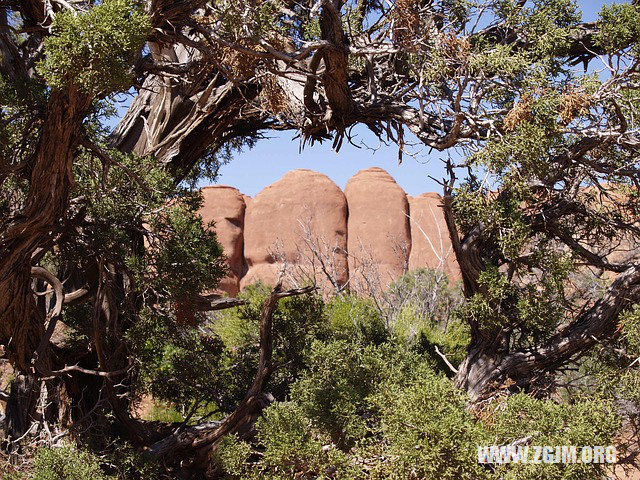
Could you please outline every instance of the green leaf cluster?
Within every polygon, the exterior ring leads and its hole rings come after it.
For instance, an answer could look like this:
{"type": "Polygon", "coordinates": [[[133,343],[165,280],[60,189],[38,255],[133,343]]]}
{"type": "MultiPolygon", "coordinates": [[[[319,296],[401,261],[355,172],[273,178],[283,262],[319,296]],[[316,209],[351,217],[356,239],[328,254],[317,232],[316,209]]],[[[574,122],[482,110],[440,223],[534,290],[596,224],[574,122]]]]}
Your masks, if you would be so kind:
{"type": "MultiPolygon", "coordinates": [[[[307,358],[313,340],[327,338],[329,331],[323,315],[324,304],[321,297],[314,295],[287,297],[279,301],[272,318],[273,324],[273,363],[283,366],[271,375],[267,388],[276,398],[285,398],[289,391],[290,386],[299,376],[301,371],[307,367],[307,358]]],[[[232,409],[244,395],[253,380],[259,357],[259,325],[261,306],[271,289],[260,282],[248,287],[238,296],[248,303],[236,309],[223,311],[212,318],[212,328],[222,341],[225,347],[225,367],[229,373],[229,380],[226,386],[225,406],[232,409]]]]}
{"type": "MultiPolygon", "coordinates": [[[[579,398],[571,404],[536,399],[528,395],[521,393],[508,398],[501,408],[496,412],[491,430],[503,445],[530,436],[529,444],[540,445],[571,445],[579,447],[589,445],[611,445],[614,436],[621,424],[613,403],[597,396],[579,398]]],[[[496,477],[511,480],[527,480],[531,478],[585,480],[600,478],[607,474],[608,466],[599,464],[518,464],[514,463],[507,466],[501,466],[496,469],[496,477]]]]}
{"type": "Polygon", "coordinates": [[[33,475],[32,480],[85,480],[89,478],[96,480],[107,480],[112,477],[106,476],[100,468],[100,462],[98,458],[92,454],[86,451],[80,450],[70,445],[65,445],[61,447],[45,448],[39,449],[36,455],[33,475]]]}
{"type": "Polygon", "coordinates": [[[634,50],[637,50],[637,43],[640,38],[640,7],[635,4],[625,3],[621,4],[617,3],[603,6],[600,12],[598,22],[597,20],[598,32],[596,39],[596,43],[608,53],[614,53],[624,49],[630,46],[634,46],[634,50]]]}
{"type": "Polygon", "coordinates": [[[331,298],[324,307],[324,314],[333,338],[345,340],[353,340],[364,345],[369,344],[380,344],[386,341],[389,336],[382,313],[376,308],[372,299],[364,298],[353,295],[345,295],[331,298]]]}
{"type": "Polygon", "coordinates": [[[223,367],[223,343],[213,332],[178,323],[170,311],[164,314],[146,307],[141,313],[139,321],[127,332],[128,343],[134,354],[139,367],[137,391],[149,393],[157,400],[188,409],[196,402],[218,406],[221,398],[226,390],[225,382],[229,380],[223,367]]]}
{"type": "Polygon", "coordinates": [[[151,28],[149,17],[143,11],[141,3],[135,0],[106,0],[93,6],[86,12],[64,11],[56,15],[52,27],[52,35],[45,40],[45,59],[38,64],[38,71],[52,88],[61,89],[73,84],[92,96],[105,96],[111,93],[128,89],[132,80],[132,67],[144,44],[151,28]]]}

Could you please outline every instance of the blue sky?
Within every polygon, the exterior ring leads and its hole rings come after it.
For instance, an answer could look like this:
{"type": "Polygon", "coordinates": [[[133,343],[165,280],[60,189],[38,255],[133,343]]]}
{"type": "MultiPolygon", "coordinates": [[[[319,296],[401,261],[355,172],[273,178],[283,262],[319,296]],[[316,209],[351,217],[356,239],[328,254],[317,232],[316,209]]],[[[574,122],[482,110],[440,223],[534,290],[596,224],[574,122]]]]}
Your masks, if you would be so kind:
{"type": "MultiPolygon", "coordinates": [[[[429,176],[441,179],[444,173],[442,159],[447,158],[445,153],[423,149],[414,157],[405,155],[402,164],[398,164],[398,146],[381,144],[363,125],[353,129],[356,144],[362,142],[375,150],[354,147],[345,141],[339,153],[331,151],[331,141],[306,147],[301,152],[299,140],[293,138],[297,132],[270,132],[269,138],[258,141],[254,148],[237,154],[231,162],[221,168],[218,183],[234,186],[247,195],[254,196],[265,187],[281,178],[288,171],[300,168],[306,168],[322,172],[331,178],[339,187],[344,188],[348,179],[360,170],[374,166],[386,169],[405,190],[408,194],[413,195],[432,191],[441,192],[441,187],[429,176]]],[[[583,0],[578,2],[582,6],[584,22],[594,20],[602,5],[612,3],[608,1],[587,1],[583,0]]]]}
{"type": "Polygon", "coordinates": [[[429,191],[441,191],[440,187],[429,175],[441,179],[445,173],[440,158],[446,158],[445,154],[437,152],[430,155],[426,152],[421,152],[414,157],[404,155],[402,164],[398,165],[398,146],[381,144],[365,127],[358,126],[352,130],[357,136],[353,143],[365,142],[368,147],[357,148],[344,142],[338,154],[331,149],[331,142],[325,142],[321,145],[307,146],[300,152],[298,139],[294,139],[295,132],[276,132],[268,139],[260,140],[253,149],[237,154],[230,163],[221,167],[218,183],[234,186],[247,195],[253,196],[266,186],[278,180],[287,172],[294,169],[305,168],[324,173],[343,189],[348,179],[360,170],[374,166],[381,167],[388,171],[409,194],[414,195],[429,191]]]}

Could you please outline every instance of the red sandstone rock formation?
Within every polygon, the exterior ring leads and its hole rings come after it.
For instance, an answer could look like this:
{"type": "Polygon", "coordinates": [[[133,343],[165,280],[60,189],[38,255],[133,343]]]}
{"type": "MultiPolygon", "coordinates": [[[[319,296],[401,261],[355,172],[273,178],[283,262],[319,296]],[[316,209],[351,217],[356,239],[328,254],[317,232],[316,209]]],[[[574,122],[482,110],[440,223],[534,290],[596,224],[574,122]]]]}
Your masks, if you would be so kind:
{"type": "Polygon", "coordinates": [[[424,267],[444,271],[452,284],[461,279],[461,274],[455,258],[441,206],[441,196],[436,193],[425,193],[415,197],[408,196],[410,216],[411,238],[411,251],[409,259],[409,271],[424,267]]]}
{"type": "Polygon", "coordinates": [[[200,213],[205,224],[213,221],[215,225],[215,230],[219,241],[223,247],[225,254],[228,258],[228,263],[230,271],[228,276],[221,281],[218,289],[233,297],[239,292],[239,283],[245,272],[245,267],[243,251],[243,237],[245,210],[245,204],[244,195],[235,188],[223,185],[217,185],[202,188],[204,200],[200,213]]]}
{"type": "Polygon", "coordinates": [[[245,214],[244,253],[248,271],[240,283],[241,289],[259,280],[269,284],[276,284],[281,263],[286,258],[289,284],[294,280],[299,280],[303,270],[310,272],[311,262],[309,258],[309,250],[305,245],[305,229],[310,231],[314,242],[320,247],[321,253],[333,257],[332,268],[338,284],[347,283],[348,273],[346,249],[347,245],[347,204],[344,195],[337,185],[325,175],[310,170],[302,169],[289,172],[281,179],[263,190],[250,201],[245,214]]]}
{"type": "Polygon", "coordinates": [[[349,211],[348,224],[348,249],[350,260],[350,268],[351,286],[363,293],[373,293],[370,285],[365,288],[363,282],[369,283],[372,278],[377,278],[382,289],[386,289],[389,284],[407,270],[411,241],[409,218],[409,208],[406,193],[384,169],[373,167],[359,172],[348,181],[345,190],[349,211]]]}
{"type": "Polygon", "coordinates": [[[440,206],[440,195],[428,192],[413,198],[406,195],[387,172],[380,168],[371,168],[359,172],[347,182],[345,194],[325,175],[308,170],[296,170],[288,173],[279,181],[267,187],[253,199],[228,186],[204,187],[203,192],[205,200],[201,213],[205,222],[213,220],[218,237],[229,259],[230,275],[221,282],[220,289],[230,295],[236,295],[238,290],[258,280],[272,285],[277,281],[282,261],[286,259],[288,276],[284,282],[291,284],[313,271],[311,263],[315,262],[316,280],[328,290],[335,288],[327,281],[318,258],[314,258],[309,243],[323,259],[325,266],[338,285],[344,285],[351,278],[350,288],[362,294],[378,293],[405,271],[423,267],[440,269],[447,274],[451,282],[459,281],[460,275],[440,206]]]}

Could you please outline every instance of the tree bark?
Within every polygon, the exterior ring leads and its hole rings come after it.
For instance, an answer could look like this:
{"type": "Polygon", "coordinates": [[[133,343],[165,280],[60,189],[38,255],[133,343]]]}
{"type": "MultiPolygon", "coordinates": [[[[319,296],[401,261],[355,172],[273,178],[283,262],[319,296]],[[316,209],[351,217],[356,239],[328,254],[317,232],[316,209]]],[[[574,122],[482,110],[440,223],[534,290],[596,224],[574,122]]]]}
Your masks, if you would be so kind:
{"type": "Polygon", "coordinates": [[[0,343],[6,346],[7,355],[15,366],[23,370],[27,369],[31,358],[40,341],[41,327],[34,313],[35,304],[30,287],[32,259],[37,249],[47,243],[56,234],[56,229],[67,210],[70,189],[73,183],[72,166],[76,148],[80,140],[82,129],[82,121],[90,104],[90,99],[71,87],[64,91],[52,91],[47,107],[47,114],[37,148],[31,171],[29,191],[24,209],[17,215],[3,221],[0,240],[0,343]]]}
{"type": "Polygon", "coordinates": [[[33,375],[18,374],[11,383],[11,387],[9,397],[7,401],[5,415],[5,434],[9,441],[14,441],[26,434],[36,419],[36,407],[40,392],[39,384],[33,375]]]}
{"type": "MultiPolygon", "coordinates": [[[[134,153],[141,156],[154,155],[157,160],[164,163],[178,181],[186,175],[208,150],[222,147],[228,141],[236,137],[253,136],[266,125],[266,119],[262,113],[250,107],[250,102],[256,98],[260,91],[258,84],[247,83],[236,85],[217,72],[209,72],[189,81],[178,81],[158,75],[148,75],[141,90],[112,134],[110,140],[112,146],[126,153],[134,153]]],[[[181,45],[163,49],[152,43],[152,58],[158,63],[199,60],[197,55],[189,52],[181,45]]]]}
{"type": "Polygon", "coordinates": [[[546,372],[552,372],[567,362],[587,353],[594,345],[603,340],[613,338],[619,334],[619,317],[622,312],[640,301],[640,266],[631,266],[616,279],[603,297],[571,323],[561,329],[540,346],[516,350],[510,353],[502,354],[484,343],[472,345],[455,378],[456,384],[467,391],[472,400],[480,400],[509,379],[515,382],[514,386],[526,388],[537,375],[546,372]]]}

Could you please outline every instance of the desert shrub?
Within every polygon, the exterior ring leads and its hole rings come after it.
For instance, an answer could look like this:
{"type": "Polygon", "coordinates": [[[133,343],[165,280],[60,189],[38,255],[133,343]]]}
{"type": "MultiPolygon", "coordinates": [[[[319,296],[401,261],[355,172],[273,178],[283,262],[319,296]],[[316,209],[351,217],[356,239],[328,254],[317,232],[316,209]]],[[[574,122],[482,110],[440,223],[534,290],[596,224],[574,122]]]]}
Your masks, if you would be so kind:
{"type": "Polygon", "coordinates": [[[314,344],[310,356],[310,369],[292,388],[291,397],[300,403],[305,414],[312,419],[317,426],[329,433],[334,443],[351,444],[357,439],[363,437],[367,431],[366,421],[363,415],[367,406],[367,397],[372,391],[378,373],[372,368],[373,364],[364,364],[365,348],[350,342],[341,340],[327,343],[318,342],[314,344]]]}
{"type": "Polygon", "coordinates": [[[410,308],[413,312],[416,319],[429,321],[445,325],[452,313],[462,300],[462,292],[458,285],[452,285],[447,277],[442,271],[424,268],[420,268],[406,273],[390,285],[385,295],[389,310],[388,314],[399,334],[410,337],[412,333],[410,325],[403,324],[398,317],[405,308],[410,308]]]}
{"type": "Polygon", "coordinates": [[[118,439],[96,454],[69,444],[56,447],[41,447],[37,449],[29,467],[29,473],[23,472],[4,475],[0,474],[0,480],[76,480],[158,480],[161,476],[163,469],[161,465],[138,451],[128,443],[118,439]]]}
{"type": "Polygon", "coordinates": [[[436,347],[444,354],[450,363],[457,367],[462,362],[466,355],[466,351],[470,340],[470,332],[468,324],[461,319],[460,317],[453,315],[445,326],[432,322],[424,322],[419,331],[414,346],[415,350],[421,353],[428,354],[436,364],[439,370],[449,375],[453,374],[450,369],[436,351],[436,347]]]}
{"type": "Polygon", "coordinates": [[[155,460],[150,456],[143,453],[136,449],[130,444],[121,440],[116,440],[103,455],[101,462],[102,468],[114,478],[121,480],[159,480],[162,476],[164,469],[161,463],[155,460]]]}
{"type": "Polygon", "coordinates": [[[306,417],[301,407],[293,402],[277,402],[265,411],[257,424],[257,441],[262,450],[258,461],[252,460],[252,446],[232,435],[226,439],[216,453],[216,460],[222,471],[230,477],[245,480],[256,479],[332,478],[345,480],[357,477],[357,470],[349,460],[347,455],[331,445],[328,436],[314,428],[311,421],[306,417]]]}
{"type": "Polygon", "coordinates": [[[390,333],[396,340],[416,349],[420,353],[428,354],[441,371],[451,374],[451,370],[436,352],[437,347],[448,359],[453,365],[457,365],[463,360],[470,337],[469,327],[458,312],[463,300],[460,285],[452,285],[445,274],[436,270],[422,268],[408,272],[393,283],[383,295],[383,303],[386,317],[388,321],[390,333]]]}
{"type": "MultiPolygon", "coordinates": [[[[207,318],[199,317],[196,325],[179,323],[172,311],[145,308],[141,313],[140,319],[127,334],[128,343],[136,355],[139,369],[137,393],[148,393],[156,400],[184,414],[193,407],[198,413],[219,415],[232,410],[241,401],[254,378],[259,358],[259,322],[261,305],[269,293],[269,288],[260,283],[243,290],[239,297],[247,301],[245,306],[220,312],[207,318]]],[[[312,340],[328,336],[323,313],[323,302],[319,296],[309,295],[285,298],[280,301],[273,316],[273,362],[281,366],[272,375],[266,389],[279,399],[284,399],[291,384],[298,378],[300,371],[306,367],[306,360],[312,340]]]]}
{"type": "Polygon", "coordinates": [[[366,346],[343,340],[313,343],[309,360],[309,368],[292,387],[289,401],[273,403],[258,421],[258,437],[254,445],[229,438],[219,453],[221,468],[234,478],[292,479],[299,478],[439,479],[510,480],[576,480],[601,478],[605,468],[600,465],[517,464],[501,465],[483,465],[478,463],[477,446],[506,445],[523,438],[528,445],[609,445],[620,424],[611,403],[599,397],[583,398],[572,403],[561,403],[520,394],[499,398],[482,408],[471,409],[465,393],[454,386],[450,379],[438,372],[429,358],[394,342],[376,346],[366,346]]]}
{"type": "MultiPolygon", "coordinates": [[[[505,445],[526,437],[529,445],[545,445],[556,446],[560,445],[577,446],[580,455],[579,446],[611,445],[614,436],[620,427],[620,420],[611,401],[597,397],[586,397],[571,403],[560,403],[550,400],[536,399],[523,393],[509,397],[497,405],[492,415],[489,430],[497,440],[496,444],[505,445]]],[[[607,465],[593,464],[520,464],[512,463],[507,468],[496,467],[495,477],[511,480],[526,480],[534,478],[553,480],[559,479],[588,480],[603,477],[607,471],[607,465]]]]}
{"type": "Polygon", "coordinates": [[[197,400],[219,404],[225,390],[224,383],[226,379],[223,368],[223,343],[213,332],[203,328],[195,328],[189,325],[182,325],[176,322],[175,318],[171,313],[164,314],[146,309],[140,315],[140,320],[128,333],[129,343],[136,353],[139,364],[138,391],[149,393],[156,399],[176,406],[189,405],[197,400]]]}
{"type": "Polygon", "coordinates": [[[303,409],[296,404],[291,402],[278,403],[268,409],[257,425],[258,433],[258,438],[265,447],[263,463],[267,470],[277,471],[278,467],[286,466],[291,473],[302,471],[314,474],[319,477],[331,475],[335,478],[343,478],[337,471],[339,469],[346,473],[346,456],[338,450],[330,448],[330,440],[326,434],[320,433],[312,427],[312,423],[305,415],[303,409]]]}
{"type": "Polygon", "coordinates": [[[32,480],[107,480],[112,477],[106,476],[100,468],[100,462],[98,458],[90,453],[76,448],[70,445],[52,448],[46,447],[39,450],[36,455],[33,475],[32,480]]]}
{"type": "Polygon", "coordinates": [[[389,336],[384,319],[380,312],[376,307],[372,299],[359,297],[351,295],[333,297],[325,306],[325,315],[332,337],[336,339],[353,340],[364,345],[371,344],[380,344],[386,341],[389,336]]]}
{"type": "Polygon", "coordinates": [[[375,414],[375,407],[370,398],[382,385],[391,382],[406,385],[416,370],[416,366],[427,360],[399,345],[389,343],[377,346],[373,345],[365,346],[342,340],[328,342],[314,342],[309,359],[309,369],[291,388],[291,398],[300,404],[304,412],[320,428],[329,433],[334,443],[344,446],[353,444],[366,436],[376,421],[375,414]]]}
{"type": "MultiPolygon", "coordinates": [[[[457,479],[473,472],[478,479],[487,474],[477,462],[476,445],[487,443],[488,434],[482,425],[467,411],[465,395],[454,387],[446,377],[436,373],[423,357],[392,344],[364,347],[343,341],[316,342],[313,347],[310,370],[292,388],[291,401],[276,403],[267,409],[258,424],[260,444],[264,455],[252,465],[251,472],[261,471],[265,478],[299,478],[312,472],[316,475],[303,478],[398,478],[457,479]],[[287,472],[282,477],[274,472],[287,472]]],[[[245,445],[229,447],[237,453],[241,448],[247,460],[250,453],[245,445]]]]}
{"type": "Polygon", "coordinates": [[[476,445],[486,444],[490,436],[466,409],[466,396],[445,377],[437,373],[425,364],[418,366],[411,382],[407,384],[390,379],[379,386],[372,400],[380,416],[380,427],[379,434],[385,447],[383,453],[389,461],[379,461],[375,468],[373,478],[403,479],[408,478],[448,479],[455,480],[467,476],[478,479],[485,478],[485,473],[477,461],[476,445]]]}
{"type": "Polygon", "coordinates": [[[217,449],[212,458],[213,462],[220,471],[228,478],[247,478],[251,473],[252,465],[249,464],[249,459],[252,453],[252,446],[247,442],[239,440],[237,434],[232,434],[224,437],[217,449]]]}

